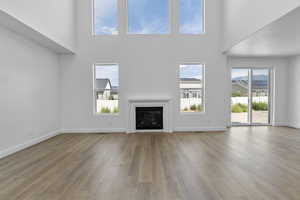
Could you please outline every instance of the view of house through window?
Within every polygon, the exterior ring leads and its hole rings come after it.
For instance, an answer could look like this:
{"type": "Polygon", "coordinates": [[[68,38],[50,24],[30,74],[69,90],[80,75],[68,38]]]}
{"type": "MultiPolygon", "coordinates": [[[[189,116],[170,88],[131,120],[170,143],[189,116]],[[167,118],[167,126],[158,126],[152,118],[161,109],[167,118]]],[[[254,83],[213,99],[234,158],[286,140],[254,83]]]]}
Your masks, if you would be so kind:
{"type": "Polygon", "coordinates": [[[165,34],[169,33],[169,0],[128,0],[128,34],[165,34]]]}
{"type": "Polygon", "coordinates": [[[180,18],[180,33],[183,34],[200,34],[204,32],[204,0],[180,0],[180,14],[179,12],[180,18]]]}
{"type": "Polygon", "coordinates": [[[94,0],[94,34],[97,35],[114,35],[118,34],[118,0],[94,0]]]}
{"type": "Polygon", "coordinates": [[[100,65],[102,64],[98,65],[95,65],[95,73],[94,88],[96,103],[96,112],[99,113],[119,113],[119,69],[118,65],[114,64],[108,64],[100,65]]]}
{"type": "Polygon", "coordinates": [[[200,112],[204,111],[204,100],[203,96],[204,92],[203,82],[204,66],[201,64],[181,64],[180,67],[180,108],[181,112],[200,112]]]}

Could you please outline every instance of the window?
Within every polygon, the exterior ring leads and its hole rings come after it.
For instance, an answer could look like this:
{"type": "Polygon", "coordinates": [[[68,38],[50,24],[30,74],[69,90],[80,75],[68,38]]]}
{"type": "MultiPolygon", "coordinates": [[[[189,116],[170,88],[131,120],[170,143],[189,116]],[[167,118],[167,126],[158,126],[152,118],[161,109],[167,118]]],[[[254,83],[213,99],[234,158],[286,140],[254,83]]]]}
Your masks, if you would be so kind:
{"type": "Polygon", "coordinates": [[[165,34],[169,33],[169,0],[128,0],[128,34],[165,34]]]}
{"type": "Polygon", "coordinates": [[[179,77],[180,79],[180,108],[181,112],[200,112],[204,111],[204,86],[203,88],[204,82],[204,65],[200,64],[181,64],[180,67],[179,77]]]}
{"type": "Polygon", "coordinates": [[[180,0],[180,19],[179,32],[182,34],[200,34],[204,32],[204,0],[180,0]]]}
{"type": "Polygon", "coordinates": [[[118,34],[118,8],[117,10],[118,4],[118,0],[94,0],[94,34],[97,35],[114,35],[118,34]]]}
{"type": "Polygon", "coordinates": [[[115,114],[119,113],[119,69],[118,65],[114,64],[98,64],[100,65],[95,65],[94,80],[94,89],[96,113],[104,114],[108,114],[110,113],[115,114]]]}

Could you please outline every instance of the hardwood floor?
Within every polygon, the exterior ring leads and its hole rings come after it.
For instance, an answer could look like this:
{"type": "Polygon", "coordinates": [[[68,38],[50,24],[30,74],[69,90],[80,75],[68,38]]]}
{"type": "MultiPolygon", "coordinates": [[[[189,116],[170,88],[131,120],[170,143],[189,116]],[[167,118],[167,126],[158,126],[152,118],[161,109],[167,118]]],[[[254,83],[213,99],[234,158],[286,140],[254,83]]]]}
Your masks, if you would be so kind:
{"type": "Polygon", "coordinates": [[[6,200],[99,200],[203,200],[300,200],[300,131],[295,129],[267,127],[236,127],[227,132],[211,133],[142,134],[69,134],[61,135],[8,157],[0,160],[0,200],[6,200]]]}

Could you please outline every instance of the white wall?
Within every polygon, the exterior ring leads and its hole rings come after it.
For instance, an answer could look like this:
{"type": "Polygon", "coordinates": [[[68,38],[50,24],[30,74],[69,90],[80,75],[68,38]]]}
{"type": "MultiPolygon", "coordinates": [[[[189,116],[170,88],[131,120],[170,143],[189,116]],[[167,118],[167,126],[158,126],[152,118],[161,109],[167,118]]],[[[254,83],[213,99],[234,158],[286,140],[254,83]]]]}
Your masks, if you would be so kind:
{"type": "Polygon", "coordinates": [[[59,84],[60,84],[58,56],[46,49],[0,26],[0,95],[0,136],[0,157],[4,156],[40,140],[54,134],[60,127],[60,101],[59,84]]]}
{"type": "Polygon", "coordinates": [[[74,0],[51,0],[47,1],[41,0],[28,0],[24,1],[16,0],[0,0],[0,10],[1,10],[9,14],[41,33],[65,47],[70,49],[74,49],[74,23],[75,19],[74,10],[74,0]]]}
{"type": "Polygon", "coordinates": [[[300,56],[296,56],[291,58],[290,57],[289,76],[289,103],[288,101],[289,109],[289,122],[292,127],[300,128],[300,77],[299,79],[300,71],[300,56]]]}
{"type": "MultiPolygon", "coordinates": [[[[206,24],[207,34],[198,36],[180,36],[176,35],[140,36],[128,36],[124,35],[116,36],[99,36],[93,37],[91,32],[92,28],[91,17],[91,1],[85,1],[77,0],[77,25],[78,44],[76,56],[67,56],[61,57],[62,73],[62,95],[63,99],[62,110],[62,127],[66,130],[113,130],[118,131],[126,129],[126,120],[128,116],[127,99],[136,96],[145,97],[149,96],[151,97],[168,96],[172,98],[173,104],[174,130],[197,130],[214,127],[225,127],[226,123],[225,112],[224,107],[226,107],[225,99],[227,77],[223,75],[227,73],[225,56],[221,54],[220,43],[220,38],[221,34],[220,27],[220,17],[221,5],[220,0],[211,0],[206,2],[207,19],[206,24]],[[120,116],[93,116],[93,72],[92,67],[93,63],[120,63],[120,116]],[[206,64],[206,113],[198,115],[183,115],[179,113],[179,85],[177,77],[180,63],[194,62],[197,61],[202,62],[206,64]]],[[[126,17],[122,16],[121,19],[122,28],[124,28],[124,21],[126,17]]]]}
{"type": "Polygon", "coordinates": [[[223,21],[224,41],[224,45],[223,49],[227,50],[241,41],[245,39],[252,34],[270,23],[278,19],[300,5],[300,0],[250,0],[227,0],[223,2],[223,21]]]}
{"type": "MultiPolygon", "coordinates": [[[[273,78],[273,109],[272,124],[276,126],[281,126],[288,125],[288,69],[288,58],[239,58],[229,57],[228,60],[228,68],[237,67],[241,68],[246,67],[252,67],[265,68],[269,67],[273,68],[274,77],[273,78]]],[[[228,102],[228,108],[227,112],[229,116],[228,118],[230,121],[230,102],[228,102]]],[[[231,79],[230,77],[229,82],[231,88],[231,79]]]]}

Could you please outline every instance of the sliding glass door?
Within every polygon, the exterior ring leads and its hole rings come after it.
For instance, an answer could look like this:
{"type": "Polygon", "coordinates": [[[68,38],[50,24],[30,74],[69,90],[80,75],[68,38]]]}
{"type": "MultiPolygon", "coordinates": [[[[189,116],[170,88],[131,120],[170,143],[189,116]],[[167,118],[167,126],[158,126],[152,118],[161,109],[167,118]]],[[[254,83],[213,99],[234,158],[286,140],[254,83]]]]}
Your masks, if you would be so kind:
{"type": "Polygon", "coordinates": [[[232,111],[231,115],[231,119],[233,124],[248,124],[249,122],[249,108],[248,110],[249,104],[249,88],[250,74],[248,69],[232,69],[232,88],[231,107],[231,111],[232,111]]]}
{"type": "Polygon", "coordinates": [[[251,123],[255,125],[256,124],[260,125],[261,124],[269,124],[270,122],[270,80],[269,82],[270,76],[270,70],[268,69],[254,69],[252,70],[251,93],[251,98],[252,110],[251,119],[252,117],[251,123]]]}
{"type": "Polygon", "coordinates": [[[232,125],[266,125],[270,124],[270,101],[271,103],[270,94],[270,76],[271,72],[270,69],[252,68],[232,68],[232,84],[231,107],[231,119],[232,125]]]}

